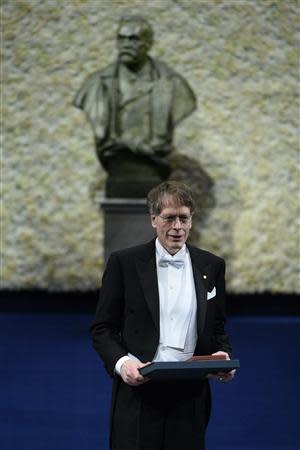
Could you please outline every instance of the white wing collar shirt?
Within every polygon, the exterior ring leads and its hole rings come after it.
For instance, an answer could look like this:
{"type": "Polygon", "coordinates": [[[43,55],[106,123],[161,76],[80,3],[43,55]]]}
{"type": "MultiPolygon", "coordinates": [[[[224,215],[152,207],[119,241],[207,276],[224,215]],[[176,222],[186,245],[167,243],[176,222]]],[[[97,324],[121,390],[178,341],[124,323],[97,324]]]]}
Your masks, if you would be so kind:
{"type": "Polygon", "coordinates": [[[197,338],[196,315],[197,308],[196,297],[192,267],[190,256],[186,245],[172,257],[163,247],[156,238],[156,260],[159,292],[160,312],[160,340],[158,348],[153,361],[183,361],[192,357],[195,349],[197,338]]]}

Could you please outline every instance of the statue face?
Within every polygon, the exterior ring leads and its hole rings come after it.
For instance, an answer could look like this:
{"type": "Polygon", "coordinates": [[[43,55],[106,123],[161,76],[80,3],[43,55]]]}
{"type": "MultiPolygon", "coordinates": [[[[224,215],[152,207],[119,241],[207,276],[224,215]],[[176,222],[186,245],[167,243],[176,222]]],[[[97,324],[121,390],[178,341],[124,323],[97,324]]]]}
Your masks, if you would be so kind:
{"type": "Polygon", "coordinates": [[[137,23],[129,23],[121,25],[119,30],[117,40],[119,55],[120,60],[129,67],[136,68],[140,66],[145,62],[148,51],[150,46],[147,40],[143,34],[143,31],[141,25],[137,23]]]}

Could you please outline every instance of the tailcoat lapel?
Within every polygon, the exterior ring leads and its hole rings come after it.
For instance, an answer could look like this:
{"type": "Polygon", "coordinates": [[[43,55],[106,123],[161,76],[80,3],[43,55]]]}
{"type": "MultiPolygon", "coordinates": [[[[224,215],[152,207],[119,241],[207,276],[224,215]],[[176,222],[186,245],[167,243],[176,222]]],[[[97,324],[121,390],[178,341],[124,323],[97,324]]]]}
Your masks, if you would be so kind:
{"type": "Polygon", "coordinates": [[[159,299],[158,282],[156,266],[155,247],[155,239],[146,245],[144,253],[136,257],[136,268],[143,290],[147,305],[150,311],[155,325],[159,332],[159,299]]]}
{"type": "Polygon", "coordinates": [[[203,333],[206,314],[208,285],[209,281],[210,265],[204,265],[199,254],[199,249],[198,252],[195,248],[188,246],[191,258],[192,264],[195,287],[197,300],[197,312],[198,332],[199,334],[203,333]]]}

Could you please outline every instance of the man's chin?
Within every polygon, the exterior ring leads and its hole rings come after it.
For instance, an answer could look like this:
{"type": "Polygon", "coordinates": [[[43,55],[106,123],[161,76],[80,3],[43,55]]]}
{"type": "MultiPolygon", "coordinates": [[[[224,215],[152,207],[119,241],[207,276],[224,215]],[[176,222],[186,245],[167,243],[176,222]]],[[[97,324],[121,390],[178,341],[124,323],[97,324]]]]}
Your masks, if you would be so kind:
{"type": "Polygon", "coordinates": [[[168,247],[174,251],[179,251],[183,246],[185,242],[184,239],[180,238],[182,239],[169,239],[168,242],[168,247]]]}

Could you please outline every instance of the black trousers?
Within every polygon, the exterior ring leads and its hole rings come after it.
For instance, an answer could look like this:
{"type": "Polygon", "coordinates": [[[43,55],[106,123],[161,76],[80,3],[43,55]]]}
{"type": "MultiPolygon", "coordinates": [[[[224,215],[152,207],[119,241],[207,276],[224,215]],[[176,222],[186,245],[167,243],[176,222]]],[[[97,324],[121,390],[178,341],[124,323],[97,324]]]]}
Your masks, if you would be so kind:
{"type": "Polygon", "coordinates": [[[210,390],[207,382],[196,382],[158,383],[150,381],[141,386],[132,387],[120,382],[117,392],[112,416],[111,443],[111,450],[205,450],[205,431],[210,413],[210,390]]]}

